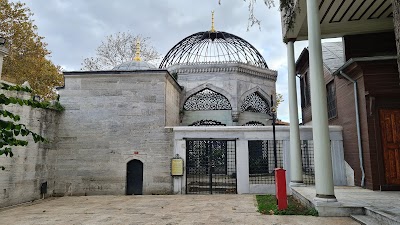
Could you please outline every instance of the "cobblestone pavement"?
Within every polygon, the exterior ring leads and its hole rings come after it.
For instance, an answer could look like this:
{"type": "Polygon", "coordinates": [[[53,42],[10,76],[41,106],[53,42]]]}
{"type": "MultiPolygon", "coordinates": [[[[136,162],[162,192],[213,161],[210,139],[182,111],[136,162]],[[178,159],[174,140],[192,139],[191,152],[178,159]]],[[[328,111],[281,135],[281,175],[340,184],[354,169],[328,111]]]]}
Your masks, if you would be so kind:
{"type": "Polygon", "coordinates": [[[68,225],[77,224],[155,224],[159,225],[188,224],[204,225],[215,224],[248,224],[293,225],[327,225],[331,224],[348,225],[358,225],[358,223],[349,218],[329,218],[305,216],[278,216],[262,215],[256,212],[255,200],[255,196],[251,195],[171,195],[167,196],[89,196],[56,198],[4,209],[0,209],[0,224],[4,225],[21,224],[64,224],[68,225]]]}

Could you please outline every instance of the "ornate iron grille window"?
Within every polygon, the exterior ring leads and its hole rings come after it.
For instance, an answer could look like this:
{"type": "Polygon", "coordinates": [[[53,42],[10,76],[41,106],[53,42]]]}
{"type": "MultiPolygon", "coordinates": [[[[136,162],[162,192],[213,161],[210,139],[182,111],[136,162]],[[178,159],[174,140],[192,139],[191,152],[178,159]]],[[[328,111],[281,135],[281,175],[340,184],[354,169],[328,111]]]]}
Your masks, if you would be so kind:
{"type": "Polygon", "coordinates": [[[230,110],[232,109],[231,105],[229,101],[226,97],[219,93],[213,91],[209,89],[203,89],[203,90],[196,93],[189,97],[184,104],[184,110],[194,111],[209,110],[230,110]]]}
{"type": "Polygon", "coordinates": [[[226,124],[221,123],[221,122],[213,120],[201,120],[196,122],[195,122],[189,125],[190,126],[226,126],[226,124]]]}
{"type": "Polygon", "coordinates": [[[303,176],[303,180],[304,184],[308,185],[312,185],[315,184],[315,180],[314,161],[314,154],[313,141],[311,140],[301,140],[302,161],[303,176]]]}
{"type": "Polygon", "coordinates": [[[258,121],[250,121],[244,124],[242,125],[245,126],[266,126],[264,124],[258,121]]]}
{"type": "Polygon", "coordinates": [[[337,116],[336,103],[335,86],[333,79],[332,81],[328,83],[326,87],[327,93],[327,100],[328,114],[328,118],[331,119],[336,117],[337,116]]]}
{"type": "Polygon", "coordinates": [[[268,102],[261,97],[258,93],[254,92],[246,97],[241,107],[241,112],[247,111],[251,112],[255,112],[260,113],[270,114],[270,106],[268,102]]]}
{"type": "MultiPolygon", "coordinates": [[[[275,184],[274,170],[274,166],[275,162],[273,150],[273,140],[255,140],[253,141],[248,141],[249,155],[249,180],[250,184],[275,184]]],[[[277,157],[278,167],[283,167],[283,140],[276,140],[277,157]]]]}

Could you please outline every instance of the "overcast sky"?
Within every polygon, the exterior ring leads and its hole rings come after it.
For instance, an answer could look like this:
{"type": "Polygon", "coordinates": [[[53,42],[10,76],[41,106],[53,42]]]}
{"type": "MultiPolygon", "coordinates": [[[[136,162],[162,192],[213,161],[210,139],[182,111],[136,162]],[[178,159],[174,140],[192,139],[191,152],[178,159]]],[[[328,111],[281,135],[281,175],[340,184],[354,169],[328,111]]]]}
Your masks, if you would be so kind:
{"type": "MultiPolygon", "coordinates": [[[[286,46],[282,41],[282,37],[279,12],[277,7],[269,9],[264,5],[263,1],[259,0],[255,12],[256,16],[261,20],[261,28],[254,27],[247,31],[247,22],[248,14],[247,3],[242,0],[221,0],[222,4],[218,5],[218,0],[113,0],[22,0],[31,10],[34,14],[33,18],[38,28],[39,35],[45,37],[44,41],[48,44],[48,48],[52,53],[50,58],[55,64],[60,65],[67,71],[80,70],[83,59],[95,55],[95,50],[105,36],[119,32],[130,32],[150,37],[150,41],[157,51],[164,55],[177,43],[184,38],[196,32],[209,30],[211,26],[211,11],[215,10],[215,26],[216,30],[228,32],[243,38],[259,50],[265,59],[270,69],[278,70],[277,93],[283,94],[284,101],[278,108],[278,118],[289,122],[288,108],[286,46]]],[[[307,45],[307,42],[295,42],[295,49],[296,58],[307,45]]]]}

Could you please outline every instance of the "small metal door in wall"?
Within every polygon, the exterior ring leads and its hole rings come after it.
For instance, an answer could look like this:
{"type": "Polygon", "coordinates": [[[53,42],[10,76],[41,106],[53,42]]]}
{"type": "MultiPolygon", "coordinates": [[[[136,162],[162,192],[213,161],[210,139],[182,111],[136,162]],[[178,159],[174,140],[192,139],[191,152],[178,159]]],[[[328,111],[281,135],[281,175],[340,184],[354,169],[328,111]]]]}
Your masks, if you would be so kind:
{"type": "Polygon", "coordinates": [[[138,195],[142,195],[143,191],[143,164],[141,161],[137,160],[131,160],[127,165],[127,179],[126,194],[129,195],[133,195],[131,194],[138,195]]]}
{"type": "Polygon", "coordinates": [[[186,161],[186,194],[211,194],[215,193],[222,194],[237,194],[236,167],[236,142],[233,140],[187,140],[186,143],[187,148],[186,161]]]}

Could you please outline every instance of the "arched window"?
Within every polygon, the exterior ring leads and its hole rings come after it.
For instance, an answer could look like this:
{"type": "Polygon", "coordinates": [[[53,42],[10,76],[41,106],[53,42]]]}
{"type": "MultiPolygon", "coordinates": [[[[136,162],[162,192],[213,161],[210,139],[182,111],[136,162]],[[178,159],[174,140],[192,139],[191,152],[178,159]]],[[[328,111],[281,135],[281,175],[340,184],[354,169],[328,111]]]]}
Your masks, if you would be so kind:
{"type": "Polygon", "coordinates": [[[242,126],[266,126],[262,123],[257,121],[250,121],[245,124],[242,126]]]}
{"type": "Polygon", "coordinates": [[[195,122],[189,125],[190,126],[226,126],[226,124],[222,124],[221,122],[213,120],[201,120],[196,122],[195,122]]]}
{"type": "Polygon", "coordinates": [[[261,113],[270,114],[270,106],[269,104],[261,95],[256,92],[254,92],[246,97],[244,100],[242,105],[241,106],[241,112],[246,112],[244,111],[253,112],[261,113]]]}
{"type": "Polygon", "coordinates": [[[219,93],[218,93],[206,88],[190,96],[186,101],[183,106],[184,110],[194,111],[209,110],[230,110],[232,109],[231,105],[229,101],[226,97],[219,93]]]}

